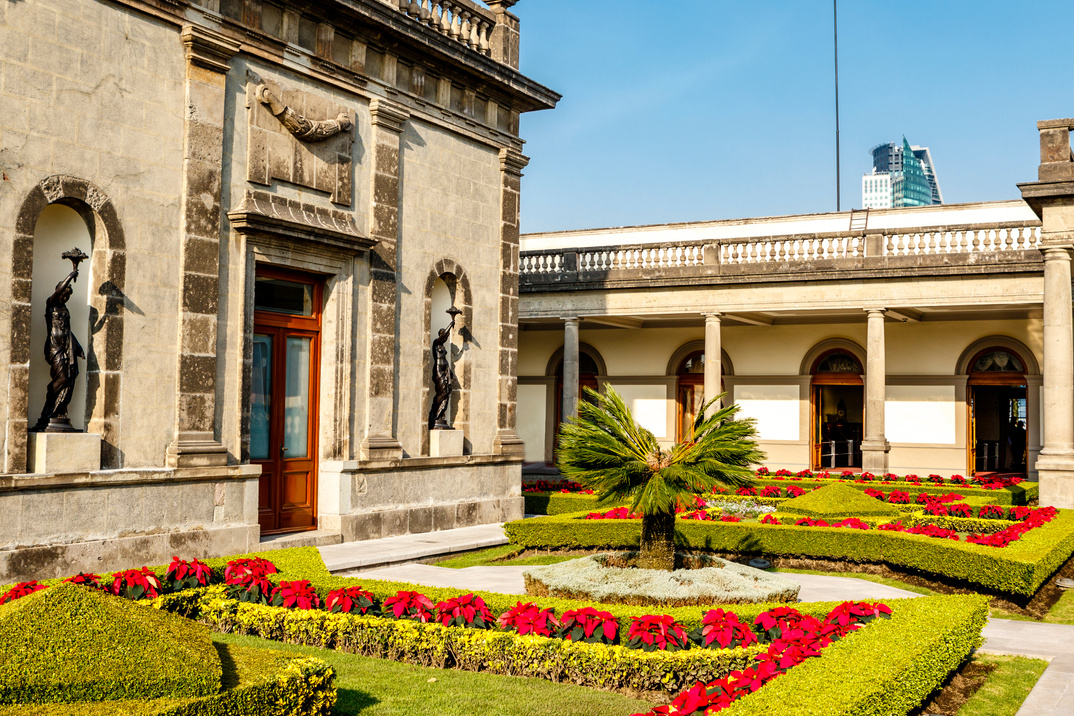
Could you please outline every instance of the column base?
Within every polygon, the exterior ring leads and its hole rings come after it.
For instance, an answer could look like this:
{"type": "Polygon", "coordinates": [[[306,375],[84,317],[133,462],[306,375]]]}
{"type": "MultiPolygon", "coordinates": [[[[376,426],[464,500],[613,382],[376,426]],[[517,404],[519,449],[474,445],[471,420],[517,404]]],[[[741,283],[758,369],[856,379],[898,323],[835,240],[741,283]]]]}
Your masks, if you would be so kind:
{"type": "Polygon", "coordinates": [[[461,456],[464,452],[464,436],[462,430],[446,429],[435,429],[430,431],[430,457],[437,457],[461,456]]]}
{"type": "Polygon", "coordinates": [[[1039,505],[1070,509],[1074,508],[1074,451],[1051,451],[1046,449],[1041,451],[1034,467],[1038,473],[1039,491],[1039,505]]]}
{"type": "Polygon", "coordinates": [[[207,467],[226,466],[228,462],[227,449],[215,439],[212,433],[206,432],[187,432],[179,434],[168,447],[166,455],[167,467],[207,467]]]}
{"type": "Polygon", "coordinates": [[[886,440],[878,441],[873,441],[867,440],[862,442],[862,459],[863,471],[881,475],[887,473],[889,469],[888,455],[890,450],[890,444],[886,440]]]}
{"type": "Polygon", "coordinates": [[[525,457],[525,444],[514,430],[499,430],[493,442],[493,451],[498,454],[506,455],[516,457],[525,457]]]}
{"type": "Polygon", "coordinates": [[[402,446],[396,438],[390,435],[368,435],[363,441],[360,448],[362,460],[402,460],[403,453],[402,446]]]}

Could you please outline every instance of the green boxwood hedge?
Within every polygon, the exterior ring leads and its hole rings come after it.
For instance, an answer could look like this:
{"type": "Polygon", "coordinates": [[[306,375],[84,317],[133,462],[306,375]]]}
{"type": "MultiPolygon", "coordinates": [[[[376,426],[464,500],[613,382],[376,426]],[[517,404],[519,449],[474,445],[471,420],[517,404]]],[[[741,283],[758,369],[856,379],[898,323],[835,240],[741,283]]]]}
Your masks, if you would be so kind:
{"type": "Polygon", "coordinates": [[[209,696],[220,689],[222,670],[220,659],[205,627],[87,587],[64,584],[30,594],[0,607],[0,642],[6,646],[0,653],[0,703],[72,702],[144,698],[209,696]]]}
{"type": "MultiPolygon", "coordinates": [[[[685,548],[734,553],[809,557],[857,562],[884,563],[962,581],[989,592],[1030,596],[1074,553],[1074,510],[1061,510],[1052,521],[1031,531],[1007,547],[1001,548],[889,531],[762,525],[758,523],[729,523],[681,520],[677,524],[676,543],[685,548]]],[[[512,543],[524,548],[553,549],[624,549],[637,547],[640,535],[640,520],[586,520],[580,514],[549,516],[506,523],[505,530],[512,543]]]]}
{"type": "Polygon", "coordinates": [[[983,504],[1026,505],[1030,500],[1038,499],[1039,491],[1039,483],[1026,481],[1014,486],[998,490],[987,490],[979,487],[963,486],[947,483],[940,485],[925,483],[918,485],[901,481],[885,484],[878,480],[867,482],[841,481],[837,479],[819,479],[813,478],[791,479],[776,479],[769,477],[757,477],[755,481],[755,487],[776,486],[782,488],[794,485],[811,490],[833,484],[844,484],[859,490],[876,489],[886,493],[896,490],[909,493],[913,500],[920,493],[940,495],[954,492],[968,498],[973,497],[986,499],[983,504]]]}
{"type": "Polygon", "coordinates": [[[829,520],[833,518],[858,517],[887,517],[894,518],[900,514],[900,510],[895,506],[880,501],[844,484],[836,483],[784,501],[779,507],[779,511],[804,516],[823,518],[829,520]]]}
{"type": "Polygon", "coordinates": [[[216,646],[223,656],[225,691],[195,699],[163,698],[65,704],[24,704],[0,707],[0,716],[69,716],[74,708],[83,716],[329,716],[336,701],[333,669],[321,660],[313,658],[296,658],[288,653],[224,644],[216,646]]]}
{"type": "Polygon", "coordinates": [[[560,493],[522,493],[525,500],[525,513],[530,514],[552,515],[572,513],[582,511],[594,511],[600,509],[596,495],[573,493],[560,493]]]}
{"type": "Polygon", "coordinates": [[[981,632],[987,618],[987,598],[975,595],[962,597],[933,597],[898,602],[891,619],[873,622],[860,632],[825,648],[819,658],[809,659],[762,688],[734,703],[720,714],[731,716],[819,716],[903,716],[917,708],[982,643],[981,632]]]}
{"type": "MultiPolygon", "coordinates": [[[[747,666],[764,647],[756,646],[728,650],[690,649],[676,652],[646,651],[496,631],[467,629],[376,617],[294,610],[243,603],[224,597],[222,589],[214,587],[156,599],[155,606],[195,616],[215,629],[431,666],[535,677],[608,689],[660,690],[675,694],[699,680],[710,681],[747,666]]],[[[885,675],[894,681],[915,674],[921,690],[942,681],[958,662],[949,665],[951,653],[960,652],[959,662],[978,644],[986,613],[987,598],[975,596],[935,597],[886,601],[893,611],[893,619],[875,622],[823,652],[824,656],[806,663],[828,663],[825,657],[834,650],[896,652],[903,658],[885,675]]],[[[705,608],[663,609],[599,605],[619,618],[622,626],[630,616],[657,613],[668,613],[689,628],[700,624],[705,608]]],[[[420,591],[435,601],[465,592],[455,589],[433,589],[411,584],[361,580],[362,586],[380,596],[393,594],[400,589],[420,591]]],[[[519,600],[515,595],[480,593],[494,612],[519,600]]],[[[796,604],[801,612],[823,617],[835,606],[836,602],[796,604]]],[[[732,609],[745,621],[777,605],[737,605],[732,609]]],[[[543,607],[574,608],[587,603],[568,600],[533,598],[533,602],[543,607]]],[[[841,674],[829,672],[826,678],[842,683],[841,674]]],[[[785,676],[765,688],[779,688],[785,676]]]]}

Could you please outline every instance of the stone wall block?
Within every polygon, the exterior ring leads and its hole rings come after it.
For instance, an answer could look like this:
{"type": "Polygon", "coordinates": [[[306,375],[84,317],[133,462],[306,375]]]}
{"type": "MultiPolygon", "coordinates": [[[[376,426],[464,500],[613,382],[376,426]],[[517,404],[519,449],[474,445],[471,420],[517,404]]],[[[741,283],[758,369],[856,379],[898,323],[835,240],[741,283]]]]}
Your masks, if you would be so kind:
{"type": "Polygon", "coordinates": [[[216,365],[215,355],[194,355],[182,354],[179,360],[180,370],[179,374],[180,390],[185,393],[212,393],[215,387],[216,365]]]}
{"type": "Polygon", "coordinates": [[[31,350],[30,341],[32,318],[32,311],[30,303],[17,303],[11,305],[11,362],[18,364],[28,364],[31,350]]]}
{"type": "Polygon", "coordinates": [[[185,273],[182,278],[182,309],[191,313],[214,316],[217,312],[218,298],[218,284],[219,280],[216,275],[207,275],[192,273],[185,273]]]}
{"type": "Polygon", "coordinates": [[[199,394],[180,394],[178,402],[178,416],[181,425],[191,432],[211,432],[214,426],[213,395],[199,394]]]}

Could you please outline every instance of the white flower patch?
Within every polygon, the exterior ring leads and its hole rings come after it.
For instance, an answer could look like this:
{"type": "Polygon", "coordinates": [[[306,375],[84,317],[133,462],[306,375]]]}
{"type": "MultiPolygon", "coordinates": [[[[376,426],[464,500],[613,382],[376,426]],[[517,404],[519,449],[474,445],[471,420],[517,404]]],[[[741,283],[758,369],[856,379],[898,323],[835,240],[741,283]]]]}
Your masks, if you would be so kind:
{"type": "Polygon", "coordinates": [[[683,569],[671,571],[602,566],[607,559],[621,555],[598,554],[552,565],[537,567],[524,572],[528,585],[531,580],[542,583],[553,596],[557,593],[578,595],[585,594],[596,601],[621,601],[627,599],[638,599],[653,603],[680,602],[704,604],[777,602],[797,601],[800,585],[780,576],[718,558],[705,558],[705,562],[714,565],[697,569],[683,569]]]}

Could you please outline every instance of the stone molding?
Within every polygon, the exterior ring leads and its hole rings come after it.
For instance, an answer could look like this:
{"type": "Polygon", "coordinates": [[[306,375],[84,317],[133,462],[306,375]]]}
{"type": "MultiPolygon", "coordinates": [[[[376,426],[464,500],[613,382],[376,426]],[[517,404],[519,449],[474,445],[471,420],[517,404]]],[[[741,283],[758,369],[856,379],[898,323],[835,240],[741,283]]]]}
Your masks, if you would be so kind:
{"type": "Polygon", "coordinates": [[[87,430],[102,435],[102,467],[121,467],[122,453],[119,448],[123,359],[126,262],[125,236],[115,204],[99,187],[84,179],[63,175],[53,175],[43,179],[27,194],[17,214],[12,249],[10,346],[8,384],[8,409],[4,447],[4,473],[24,473],[27,468],[28,391],[32,313],[31,307],[34,242],[37,218],[48,205],[58,203],[71,207],[81,214],[92,237],[91,275],[100,282],[98,290],[91,290],[91,315],[94,325],[86,352],[87,405],[92,406],[87,416],[87,430]]]}
{"type": "Polygon", "coordinates": [[[294,241],[357,253],[363,253],[376,244],[376,240],[364,237],[360,234],[351,213],[319,207],[266,192],[247,190],[241,204],[226,215],[235,231],[241,234],[288,238],[294,241]]]}
{"type": "Polygon", "coordinates": [[[502,148],[499,155],[501,171],[508,174],[519,177],[523,176],[522,171],[530,162],[530,158],[511,148],[502,148]]]}
{"type": "Polygon", "coordinates": [[[371,117],[371,124],[375,127],[400,134],[404,131],[406,122],[410,117],[410,113],[402,106],[377,98],[370,102],[369,109],[371,117]]]}
{"type": "Polygon", "coordinates": [[[241,43],[220,33],[214,31],[200,25],[189,24],[184,26],[181,32],[181,39],[184,46],[185,55],[189,63],[213,71],[226,74],[230,69],[230,60],[241,50],[241,43]]]}
{"type": "Polygon", "coordinates": [[[0,492],[66,488],[92,488],[125,485],[190,482],[211,482],[227,480],[243,480],[258,477],[261,473],[261,466],[246,464],[230,466],[205,468],[152,468],[107,470],[79,473],[20,475],[0,475],[0,492]]]}

